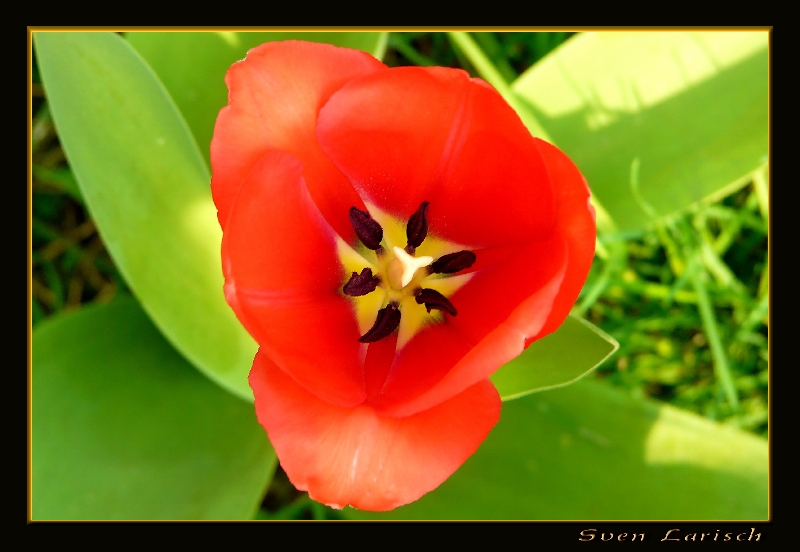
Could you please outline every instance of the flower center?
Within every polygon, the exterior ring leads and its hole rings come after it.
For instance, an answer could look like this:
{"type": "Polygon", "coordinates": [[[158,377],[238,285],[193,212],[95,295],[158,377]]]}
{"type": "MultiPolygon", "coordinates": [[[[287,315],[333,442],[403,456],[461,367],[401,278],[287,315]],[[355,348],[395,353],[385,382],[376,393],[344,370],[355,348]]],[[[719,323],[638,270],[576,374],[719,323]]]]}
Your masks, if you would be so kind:
{"type": "Polygon", "coordinates": [[[442,321],[445,315],[457,316],[457,309],[447,298],[472,277],[472,273],[460,274],[475,262],[475,254],[452,243],[433,237],[428,237],[427,202],[423,202],[405,224],[373,207],[366,212],[351,206],[349,217],[360,243],[355,249],[339,239],[339,255],[345,268],[352,273],[341,290],[355,302],[358,321],[361,332],[360,343],[370,343],[383,339],[398,331],[397,348],[403,347],[424,325],[442,321]],[[404,248],[399,246],[403,241],[407,242],[404,248]]]}
{"type": "Polygon", "coordinates": [[[390,262],[388,269],[389,282],[394,289],[401,290],[411,282],[418,269],[428,266],[434,261],[433,257],[429,256],[415,257],[409,254],[398,246],[394,246],[393,250],[395,254],[395,258],[390,262]]]}

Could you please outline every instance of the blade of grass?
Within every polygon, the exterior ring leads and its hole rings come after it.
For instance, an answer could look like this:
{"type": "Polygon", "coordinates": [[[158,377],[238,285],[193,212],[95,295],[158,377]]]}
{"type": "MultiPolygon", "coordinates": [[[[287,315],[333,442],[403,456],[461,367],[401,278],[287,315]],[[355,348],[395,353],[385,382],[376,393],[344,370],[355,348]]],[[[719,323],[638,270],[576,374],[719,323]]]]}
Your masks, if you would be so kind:
{"type": "Polygon", "coordinates": [[[675,276],[680,279],[686,271],[686,263],[682,257],[679,248],[664,225],[658,221],[655,225],[658,238],[664,247],[666,254],[669,266],[675,276]]]}
{"type": "Polygon", "coordinates": [[[665,249],[668,262],[671,269],[676,277],[680,277],[683,273],[685,269],[685,263],[680,254],[679,249],[668,233],[665,226],[665,222],[659,219],[658,215],[653,207],[645,200],[640,191],[639,182],[640,159],[637,156],[631,163],[629,180],[631,192],[635,201],[651,220],[658,237],[665,249]]]}
{"type": "Polygon", "coordinates": [[[733,217],[724,225],[722,230],[719,235],[714,241],[712,247],[717,256],[723,256],[733,243],[735,239],[739,234],[742,228],[742,223],[740,217],[733,217]]]}
{"type": "MultiPolygon", "coordinates": [[[[697,269],[696,265],[699,261],[696,257],[690,260],[682,274],[678,276],[675,282],[671,287],[670,292],[664,300],[663,304],[665,308],[671,306],[676,299],[677,294],[681,292],[688,283],[691,272],[697,269]]],[[[684,291],[683,293],[688,293],[684,291]]]]}
{"type": "Polygon", "coordinates": [[[746,301],[750,300],[747,290],[743,283],[736,277],[730,269],[717,255],[708,241],[703,241],[701,248],[701,257],[706,268],[722,288],[732,289],[739,296],[741,300],[746,301]]]}
{"type": "Polygon", "coordinates": [[[677,289],[657,283],[645,281],[638,279],[626,282],[626,287],[631,291],[652,299],[673,300],[679,303],[684,303],[699,304],[699,298],[695,292],[677,289]]]}
{"type": "Polygon", "coordinates": [[[702,264],[698,264],[697,270],[693,270],[689,276],[698,299],[698,306],[702,322],[711,350],[716,375],[720,384],[733,411],[738,411],[739,407],[737,392],[734,384],[728,359],[718,329],[718,325],[705,283],[707,276],[702,264]]]}
{"type": "Polygon", "coordinates": [[[436,63],[416,50],[407,40],[404,33],[390,33],[388,41],[390,45],[398,51],[410,61],[419,66],[431,66],[436,65],[436,63]]]}
{"type": "MultiPolygon", "coordinates": [[[[754,301],[746,287],[717,253],[714,249],[715,240],[707,224],[708,216],[708,206],[702,206],[692,219],[697,235],[700,239],[700,256],[707,270],[714,279],[719,287],[719,291],[728,292],[733,296],[736,313],[735,316],[739,319],[743,318],[747,311],[752,310],[754,301]]],[[[733,211],[736,220],[747,211],[741,210],[733,211]]],[[[751,192],[750,197],[756,197],[751,192]]]]}
{"type": "Polygon", "coordinates": [[[737,333],[737,340],[743,335],[754,330],[767,316],[769,311],[769,297],[765,296],[759,302],[741,325],[737,333]]]}
{"type": "Polygon", "coordinates": [[[491,60],[498,71],[506,82],[513,82],[519,76],[505,57],[502,46],[492,32],[475,32],[473,36],[483,50],[491,60]]]}

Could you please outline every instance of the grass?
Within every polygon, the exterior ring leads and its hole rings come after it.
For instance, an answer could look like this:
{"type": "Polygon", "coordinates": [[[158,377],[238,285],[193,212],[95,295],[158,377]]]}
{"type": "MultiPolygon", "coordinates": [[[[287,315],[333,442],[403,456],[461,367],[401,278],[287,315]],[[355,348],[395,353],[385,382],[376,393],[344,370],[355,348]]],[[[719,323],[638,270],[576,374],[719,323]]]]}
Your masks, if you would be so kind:
{"type": "Polygon", "coordinates": [[[768,342],[768,293],[766,273],[768,229],[759,206],[754,185],[750,184],[718,203],[699,207],[688,213],[668,220],[640,236],[618,241],[611,235],[600,239],[609,247],[608,259],[597,258],[576,309],[590,321],[614,336],[621,344],[618,353],[598,369],[597,376],[632,393],[649,396],[713,419],[767,436],[768,342]]]}
{"type": "MultiPolygon", "coordinates": [[[[659,222],[637,235],[602,235],[595,262],[574,310],[618,339],[620,351],[598,368],[594,376],[636,395],[647,396],[765,437],[768,429],[768,212],[767,173],[758,171],[747,185],[724,199],[659,222]]],[[[32,322],[34,326],[49,316],[90,303],[103,302],[129,290],[110,257],[84,205],[48,113],[46,98],[34,65],[32,144],[32,322]]],[[[474,33],[470,35],[497,72],[495,76],[509,84],[527,68],[569,37],[571,33],[474,33]]],[[[437,65],[462,68],[477,76],[477,70],[446,33],[391,33],[385,61],[388,65],[437,65]]],[[[338,513],[307,498],[293,488],[279,468],[261,508],[258,519],[338,519],[338,513]]]]}

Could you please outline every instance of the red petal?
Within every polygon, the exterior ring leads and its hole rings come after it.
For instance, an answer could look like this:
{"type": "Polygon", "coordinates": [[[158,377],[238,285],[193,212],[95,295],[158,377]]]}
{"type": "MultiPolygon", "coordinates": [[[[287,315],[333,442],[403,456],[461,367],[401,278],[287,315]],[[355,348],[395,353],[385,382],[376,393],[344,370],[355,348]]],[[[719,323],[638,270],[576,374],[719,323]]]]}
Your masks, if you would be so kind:
{"type": "Polygon", "coordinates": [[[226,279],[226,295],[245,326],[267,354],[283,369],[314,394],[332,403],[349,406],[361,403],[365,396],[362,368],[359,359],[359,332],[352,305],[340,292],[344,275],[336,250],[334,232],[321,215],[305,186],[300,162],[288,153],[270,152],[261,159],[241,186],[223,237],[222,253],[226,279]]]}
{"type": "Polygon", "coordinates": [[[550,144],[536,139],[535,144],[542,156],[555,192],[556,224],[552,237],[546,242],[532,242],[512,258],[478,271],[470,282],[450,298],[459,310],[458,317],[448,318],[443,326],[432,328],[427,336],[421,334],[399,353],[381,396],[374,402],[393,415],[407,415],[436,403],[487,377],[503,364],[514,358],[532,342],[554,331],[568,314],[582,287],[594,256],[595,234],[594,210],[589,203],[589,190],[584,178],[565,154],[550,144]]]}
{"type": "Polygon", "coordinates": [[[429,228],[440,237],[471,247],[502,245],[522,242],[550,234],[554,222],[553,194],[546,168],[531,136],[516,114],[493,88],[478,79],[470,80],[464,71],[441,68],[402,67],[375,73],[350,81],[332,96],[320,112],[317,135],[323,149],[363,195],[380,208],[403,219],[408,218],[424,200],[430,202],[428,213],[429,228]]]}
{"type": "Polygon", "coordinates": [[[547,142],[536,140],[537,145],[546,164],[552,182],[559,183],[554,187],[556,208],[556,223],[559,233],[565,238],[567,245],[567,266],[564,279],[547,321],[539,333],[527,339],[526,346],[536,340],[556,330],[568,315],[584,284],[594,258],[595,248],[596,229],[594,208],[589,203],[590,192],[586,181],[574,163],[560,150],[547,142]]]}
{"type": "Polygon", "coordinates": [[[256,355],[249,380],[254,391],[256,412],[260,423],[264,426],[286,473],[297,488],[308,491],[311,498],[337,508],[347,505],[366,510],[389,510],[415,500],[438,486],[448,477],[475,451],[499,418],[501,403],[497,392],[488,380],[480,382],[454,397],[427,410],[405,418],[382,417],[369,407],[343,408],[331,405],[310,394],[282,372],[261,351],[256,355]]]}
{"type": "Polygon", "coordinates": [[[538,334],[546,321],[563,280],[566,266],[566,248],[560,236],[554,236],[549,240],[531,243],[523,247],[513,256],[479,272],[450,298],[458,310],[457,317],[446,317],[445,322],[421,331],[397,355],[390,374],[380,395],[371,402],[383,412],[393,415],[408,415],[431,406],[460,392],[479,381],[485,379],[505,363],[519,355],[526,346],[526,338],[538,334]]]}
{"type": "Polygon", "coordinates": [[[387,337],[378,341],[369,344],[364,363],[365,388],[368,401],[379,393],[385,382],[394,360],[398,336],[398,332],[394,332],[387,337]]]}
{"type": "Polygon", "coordinates": [[[386,69],[385,65],[366,53],[324,44],[293,41],[266,43],[249,51],[247,57],[230,68],[225,78],[229,91],[229,105],[222,109],[217,120],[211,145],[211,159],[213,171],[212,190],[221,226],[225,229],[232,205],[239,187],[258,160],[270,149],[290,152],[301,160],[307,184],[317,205],[334,229],[348,241],[355,239],[347,214],[350,206],[363,207],[361,200],[347,180],[321,151],[314,136],[319,109],[338,88],[355,77],[386,69]]]}

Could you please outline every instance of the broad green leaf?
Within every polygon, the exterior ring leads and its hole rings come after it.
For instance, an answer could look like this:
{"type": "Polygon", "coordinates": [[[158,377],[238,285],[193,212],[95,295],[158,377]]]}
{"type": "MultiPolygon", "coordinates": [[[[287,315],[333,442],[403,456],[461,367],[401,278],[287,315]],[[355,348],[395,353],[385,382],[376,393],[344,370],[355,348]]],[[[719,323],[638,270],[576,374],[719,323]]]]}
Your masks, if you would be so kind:
{"type": "Polygon", "coordinates": [[[257,347],[224,300],[220,250],[222,236],[209,190],[210,176],[188,127],[157,77],[125,40],[115,33],[35,32],[34,37],[42,77],[60,139],[89,210],[113,258],[142,305],[170,342],[191,362],[217,382],[245,399],[253,398],[246,377],[257,347]]]}
{"type": "Polygon", "coordinates": [[[568,386],[535,394],[503,404],[500,421],[476,453],[440,487],[413,503],[390,512],[377,514],[346,508],[343,513],[354,519],[396,519],[681,520],[766,520],[768,516],[768,446],[765,440],[730,427],[726,427],[681,410],[633,398],[598,381],[585,379],[568,386]]]}
{"type": "Polygon", "coordinates": [[[132,297],[51,318],[37,326],[32,339],[32,519],[250,519],[256,510],[275,467],[275,455],[251,405],[222,390],[200,374],[166,342],[132,297]]]}
{"type": "Polygon", "coordinates": [[[553,141],[570,156],[584,174],[592,190],[621,231],[640,229],[650,221],[649,208],[657,216],[668,215],[708,196],[719,196],[766,162],[768,151],[768,33],[764,31],[746,32],[606,32],[578,34],[527,71],[511,87],[525,100],[553,141]],[[630,185],[638,181],[643,202],[636,201],[630,185]]]}
{"type": "Polygon", "coordinates": [[[530,393],[568,384],[585,375],[609,357],[619,346],[617,342],[603,331],[577,316],[570,315],[555,332],[533,343],[518,357],[500,368],[491,378],[504,401],[518,398],[530,393]]]}
{"type": "Polygon", "coordinates": [[[127,34],[128,40],[154,70],[170,93],[188,123],[207,162],[209,161],[209,149],[215,123],[219,110],[227,104],[227,89],[224,78],[229,67],[235,62],[244,58],[249,49],[268,41],[301,40],[326,43],[363,50],[381,59],[386,47],[387,33],[376,32],[143,32],[131,32],[127,34]]]}

